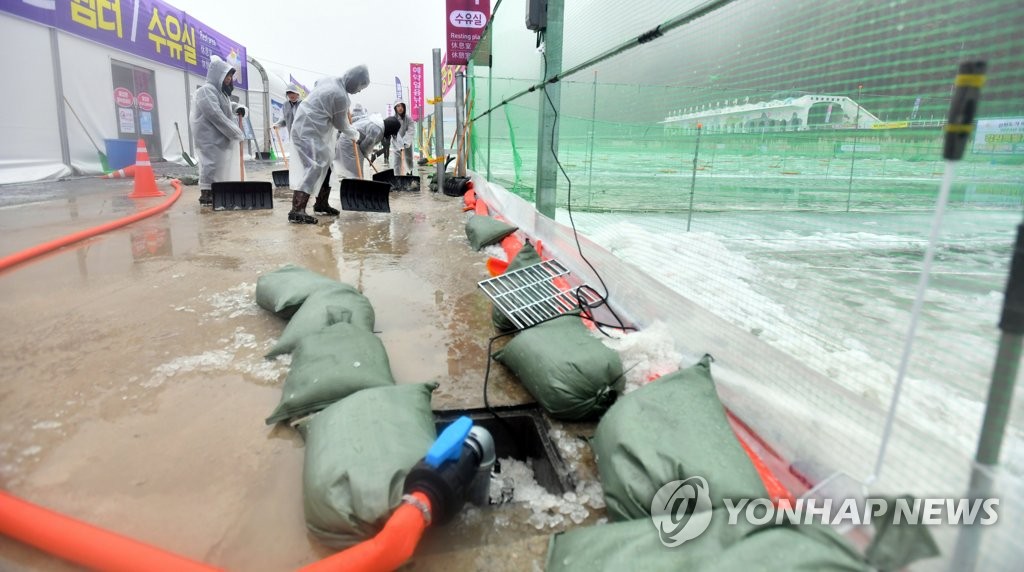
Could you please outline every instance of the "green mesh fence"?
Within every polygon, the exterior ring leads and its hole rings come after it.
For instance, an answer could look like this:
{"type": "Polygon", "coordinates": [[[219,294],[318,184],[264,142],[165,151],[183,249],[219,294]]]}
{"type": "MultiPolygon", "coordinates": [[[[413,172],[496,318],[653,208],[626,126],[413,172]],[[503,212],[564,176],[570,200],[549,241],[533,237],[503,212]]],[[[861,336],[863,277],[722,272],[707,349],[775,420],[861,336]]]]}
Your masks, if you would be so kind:
{"type": "MultiPolygon", "coordinates": [[[[721,383],[720,392],[728,405],[819,483],[836,474],[878,493],[960,496],[964,495],[999,336],[998,320],[1014,234],[1024,205],[1024,5],[1016,0],[790,1],[750,0],[722,1],[565,2],[562,63],[559,85],[557,154],[566,174],[550,184],[556,194],[557,220],[568,223],[566,207],[571,204],[577,229],[614,254],[731,325],[730,331],[708,322],[707,347],[689,348],[695,355],[754,337],[820,375],[812,381],[786,378],[774,363],[757,364],[758,378],[721,383]],[[975,131],[956,172],[898,408],[893,408],[894,389],[943,170],[943,132],[958,61],[981,58],[989,64],[975,131]],[[713,3],[716,8],[677,26],[683,16],[713,3]],[[892,412],[897,420],[890,436],[881,420],[892,412]],[[646,42],[615,50],[644,33],[646,42]],[[879,456],[883,439],[888,441],[888,455],[879,456]]],[[[491,54],[478,53],[469,80],[473,111],[472,169],[529,201],[537,199],[538,132],[544,101],[540,86],[544,65],[535,33],[523,27],[524,0],[502,0],[487,31],[491,54]]],[[[1024,490],[1024,400],[1018,394],[1003,450],[1001,524],[986,533],[980,569],[1013,569],[1024,553],[1012,530],[1024,518],[1013,493],[1024,490]]],[[[937,531],[945,559],[921,569],[944,568],[952,552],[956,530],[937,531]]]]}

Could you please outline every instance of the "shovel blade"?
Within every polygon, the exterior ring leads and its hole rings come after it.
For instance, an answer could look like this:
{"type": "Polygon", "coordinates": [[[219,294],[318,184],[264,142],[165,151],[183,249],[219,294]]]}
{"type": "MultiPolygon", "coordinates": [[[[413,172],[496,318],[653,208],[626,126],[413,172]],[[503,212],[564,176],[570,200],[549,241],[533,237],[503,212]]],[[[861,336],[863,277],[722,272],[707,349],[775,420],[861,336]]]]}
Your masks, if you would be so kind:
{"type": "Polygon", "coordinates": [[[368,181],[360,179],[342,179],[340,190],[341,205],[343,210],[377,212],[390,212],[389,197],[391,186],[386,183],[375,181],[368,181]]]}
{"type": "Polygon", "coordinates": [[[276,170],[272,172],[272,176],[275,187],[287,187],[290,185],[289,176],[289,170],[276,170]]]}
{"type": "Polygon", "coordinates": [[[229,181],[212,183],[213,205],[213,210],[217,211],[228,210],[248,210],[273,209],[273,186],[268,182],[248,182],[229,181]]]}

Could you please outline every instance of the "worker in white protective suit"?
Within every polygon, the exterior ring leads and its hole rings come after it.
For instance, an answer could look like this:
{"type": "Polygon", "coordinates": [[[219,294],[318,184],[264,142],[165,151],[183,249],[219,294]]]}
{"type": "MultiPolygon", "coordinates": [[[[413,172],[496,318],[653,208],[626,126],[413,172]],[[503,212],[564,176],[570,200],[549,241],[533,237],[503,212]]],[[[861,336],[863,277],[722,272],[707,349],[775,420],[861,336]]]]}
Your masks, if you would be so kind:
{"type": "Polygon", "coordinates": [[[396,175],[412,175],[413,155],[413,147],[415,136],[415,126],[411,119],[406,112],[406,106],[403,102],[399,101],[394,104],[395,117],[399,122],[399,130],[390,142],[390,165],[396,175]]]}
{"type": "Polygon", "coordinates": [[[300,162],[296,159],[291,134],[295,113],[301,103],[301,94],[296,85],[290,85],[286,90],[286,95],[287,101],[282,105],[281,119],[273,125],[277,128],[284,127],[287,131],[287,138],[282,142],[283,147],[282,151],[286,156],[294,158],[289,164],[289,185],[294,191],[300,184],[303,172],[300,162]]]}
{"type": "Polygon", "coordinates": [[[217,56],[212,56],[210,62],[205,83],[196,90],[190,119],[200,162],[199,185],[201,194],[199,200],[201,204],[212,204],[212,183],[222,181],[237,180],[241,177],[237,142],[244,140],[244,134],[238,124],[239,118],[245,115],[245,108],[231,101],[235,69],[217,56]]]}
{"type": "Polygon", "coordinates": [[[325,185],[334,155],[335,146],[334,129],[351,139],[358,139],[359,133],[349,123],[350,95],[360,92],[370,84],[368,68],[362,64],[349,70],[341,77],[329,77],[321,79],[297,110],[291,134],[295,150],[304,172],[298,190],[294,191],[292,209],[288,216],[288,220],[295,223],[316,224],[318,219],[306,214],[307,202],[315,188],[319,191],[314,207],[315,212],[336,215],[340,212],[328,206],[329,188],[325,185]]]}
{"type": "Polygon", "coordinates": [[[339,139],[336,150],[336,165],[335,170],[339,178],[355,178],[372,179],[371,174],[365,170],[362,161],[368,159],[373,160],[372,155],[373,149],[384,139],[384,118],[379,114],[368,114],[359,103],[353,107],[352,120],[352,125],[360,135],[355,140],[343,134],[339,139]]]}

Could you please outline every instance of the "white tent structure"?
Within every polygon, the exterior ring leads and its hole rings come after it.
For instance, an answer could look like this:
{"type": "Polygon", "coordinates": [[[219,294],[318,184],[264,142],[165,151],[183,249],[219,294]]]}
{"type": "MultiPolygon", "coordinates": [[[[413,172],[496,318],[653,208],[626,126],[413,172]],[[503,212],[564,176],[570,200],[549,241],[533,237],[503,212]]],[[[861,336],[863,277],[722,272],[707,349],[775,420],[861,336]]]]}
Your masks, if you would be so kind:
{"type": "Polygon", "coordinates": [[[245,48],[161,0],[123,0],[113,3],[60,0],[11,0],[0,3],[0,76],[7,78],[5,111],[0,117],[0,184],[52,180],[73,175],[101,174],[103,170],[99,149],[112,162],[130,152],[133,163],[135,141],[145,139],[152,160],[182,161],[182,147],[195,158],[189,122],[193,93],[204,81],[210,55],[216,55],[239,68],[234,95],[248,107],[253,136],[249,151],[270,151],[272,133],[268,127],[278,116],[287,84],[275,74],[268,74],[257,60],[246,57],[245,48]]]}

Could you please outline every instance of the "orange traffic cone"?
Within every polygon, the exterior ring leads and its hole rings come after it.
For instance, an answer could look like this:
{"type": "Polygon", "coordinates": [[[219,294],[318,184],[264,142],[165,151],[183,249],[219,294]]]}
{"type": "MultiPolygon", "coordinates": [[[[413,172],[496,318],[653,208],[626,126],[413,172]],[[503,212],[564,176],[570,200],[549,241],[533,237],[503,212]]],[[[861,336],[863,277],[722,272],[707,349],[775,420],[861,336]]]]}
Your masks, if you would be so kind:
{"type": "Polygon", "coordinates": [[[143,198],[164,196],[164,193],[158,190],[146,146],[143,139],[138,140],[137,155],[135,167],[135,178],[134,191],[127,197],[132,198],[143,198]]]}
{"type": "Polygon", "coordinates": [[[100,177],[100,178],[105,179],[109,179],[132,178],[135,176],[135,166],[131,165],[122,169],[117,170],[109,173],[100,177]]]}

